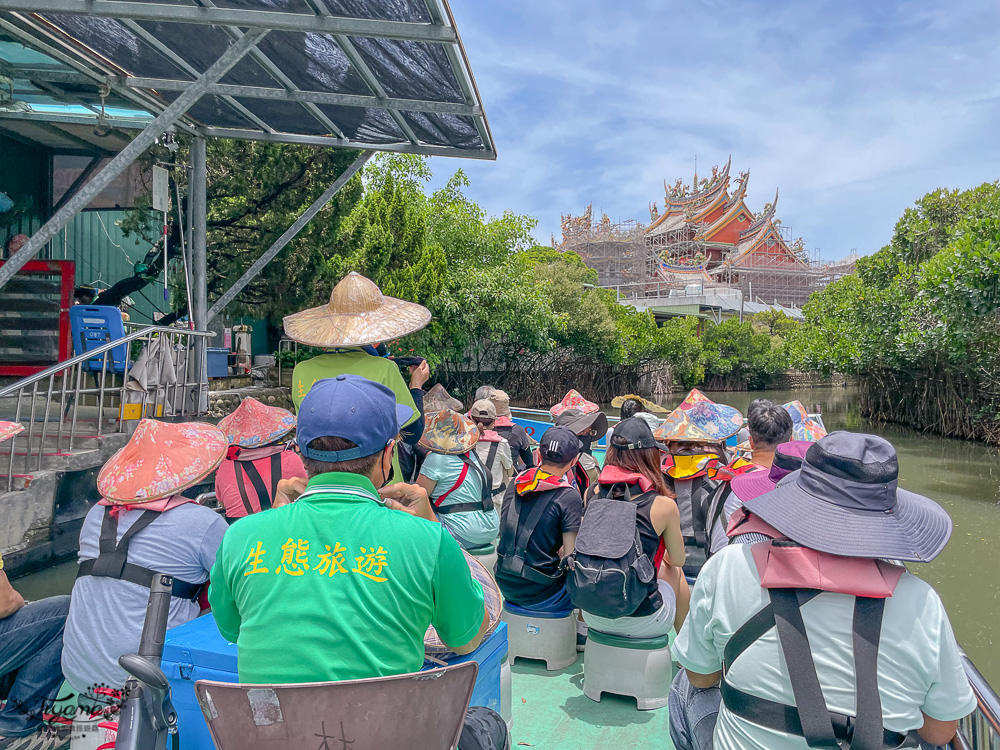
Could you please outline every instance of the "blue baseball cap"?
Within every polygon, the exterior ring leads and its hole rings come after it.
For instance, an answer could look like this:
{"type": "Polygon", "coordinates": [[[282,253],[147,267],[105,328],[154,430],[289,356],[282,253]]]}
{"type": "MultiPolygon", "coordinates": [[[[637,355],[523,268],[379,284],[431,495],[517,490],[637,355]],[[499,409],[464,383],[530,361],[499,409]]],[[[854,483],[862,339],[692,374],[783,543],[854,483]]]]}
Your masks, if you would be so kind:
{"type": "Polygon", "coordinates": [[[397,436],[402,425],[413,416],[414,410],[408,406],[397,404],[394,392],[386,386],[357,375],[342,374],[335,377],[316,381],[299,406],[296,441],[303,457],[326,462],[340,462],[372,455],[380,451],[397,436]],[[311,450],[307,447],[312,440],[327,436],[338,437],[355,443],[358,447],[339,451],[325,451],[311,450]]]}

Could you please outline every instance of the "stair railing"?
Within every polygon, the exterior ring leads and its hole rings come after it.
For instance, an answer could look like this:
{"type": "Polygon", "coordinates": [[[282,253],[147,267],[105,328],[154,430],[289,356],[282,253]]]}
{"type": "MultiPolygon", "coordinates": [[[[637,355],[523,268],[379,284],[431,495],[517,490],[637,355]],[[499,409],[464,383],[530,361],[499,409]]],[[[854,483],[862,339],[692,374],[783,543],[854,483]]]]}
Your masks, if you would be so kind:
{"type": "Polygon", "coordinates": [[[956,750],[1000,750],[1000,698],[965,653],[963,651],[962,656],[965,671],[977,700],[977,708],[972,714],[960,720],[958,736],[951,746],[956,750]]]}
{"type": "Polygon", "coordinates": [[[41,470],[44,456],[72,453],[77,438],[102,436],[113,423],[115,432],[124,432],[127,406],[139,416],[192,415],[202,413],[207,399],[207,372],[204,339],[214,333],[159,326],[144,326],[0,389],[0,405],[7,420],[7,401],[14,400],[13,421],[26,424],[26,429],[6,442],[7,454],[6,490],[14,488],[16,458],[23,458],[23,473],[41,470]],[[133,342],[141,341],[147,354],[157,339],[160,343],[154,357],[147,357],[146,369],[156,374],[156,384],[146,388],[128,388],[130,371],[134,364],[130,356],[133,342]],[[113,350],[124,345],[125,352],[123,371],[116,372],[113,350]],[[167,364],[167,356],[173,368],[174,382],[158,383],[167,364]],[[78,427],[94,422],[95,432],[80,436],[78,427]],[[117,411],[107,416],[108,400],[117,401],[117,411]],[[93,386],[88,386],[86,374],[93,376],[93,386]],[[94,402],[94,417],[89,412],[91,398],[94,402]],[[137,403],[128,403],[134,392],[137,403]]]}

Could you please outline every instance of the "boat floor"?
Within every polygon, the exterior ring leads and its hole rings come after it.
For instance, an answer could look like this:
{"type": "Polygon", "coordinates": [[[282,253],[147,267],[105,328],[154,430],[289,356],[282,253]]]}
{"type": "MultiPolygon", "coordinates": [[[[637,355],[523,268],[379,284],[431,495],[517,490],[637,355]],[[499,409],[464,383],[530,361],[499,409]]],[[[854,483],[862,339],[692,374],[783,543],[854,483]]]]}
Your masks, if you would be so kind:
{"type": "Polygon", "coordinates": [[[667,708],[639,712],[634,698],[604,694],[600,702],[592,701],[583,694],[583,653],[577,662],[566,669],[548,672],[543,662],[517,659],[512,667],[512,750],[522,747],[530,747],[557,750],[628,750],[651,747],[673,748],[669,738],[667,708]]]}

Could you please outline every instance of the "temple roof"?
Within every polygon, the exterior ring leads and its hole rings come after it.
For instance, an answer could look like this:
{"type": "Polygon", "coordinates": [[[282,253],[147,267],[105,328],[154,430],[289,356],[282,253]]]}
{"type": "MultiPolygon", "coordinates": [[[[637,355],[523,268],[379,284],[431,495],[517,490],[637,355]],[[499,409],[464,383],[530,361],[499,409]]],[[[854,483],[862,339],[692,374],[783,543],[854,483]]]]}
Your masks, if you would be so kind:
{"type": "Polygon", "coordinates": [[[749,178],[749,171],[741,173],[737,181],[737,188],[727,201],[725,211],[713,222],[700,229],[697,233],[696,238],[702,240],[707,240],[727,225],[742,211],[751,216],[754,214],[746,206],[744,202],[749,178]]]}
{"type": "Polygon", "coordinates": [[[696,172],[694,184],[689,187],[679,178],[672,188],[664,182],[665,197],[665,213],[672,213],[689,208],[693,208],[712,200],[718,195],[719,191],[727,189],[729,184],[729,176],[731,165],[731,155],[721,173],[717,167],[713,167],[712,176],[698,182],[696,172]]]}

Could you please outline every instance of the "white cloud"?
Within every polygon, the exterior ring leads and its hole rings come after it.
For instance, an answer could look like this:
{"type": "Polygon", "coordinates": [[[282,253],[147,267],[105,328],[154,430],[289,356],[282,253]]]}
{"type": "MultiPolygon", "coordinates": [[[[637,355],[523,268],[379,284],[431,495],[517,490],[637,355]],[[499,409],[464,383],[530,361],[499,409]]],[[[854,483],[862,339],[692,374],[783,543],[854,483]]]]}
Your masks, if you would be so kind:
{"type": "MultiPolygon", "coordinates": [[[[820,246],[826,259],[841,257],[853,247],[868,253],[884,244],[904,207],[936,186],[967,187],[1000,177],[1000,85],[995,76],[1000,57],[994,30],[1000,26],[1000,7],[988,0],[943,6],[931,0],[827,2],[704,0],[697,4],[676,0],[612,3],[589,0],[566,2],[453,0],[452,4],[484,101],[500,154],[497,163],[462,163],[473,183],[468,192],[494,215],[508,208],[537,217],[539,242],[559,231],[560,213],[579,213],[590,202],[613,218],[648,220],[647,203],[662,200],[662,182],[691,177],[696,153],[702,175],[732,154],[735,170],[751,170],[750,205],[757,209],[780,188],[779,216],[812,246],[820,246]]],[[[436,183],[444,180],[459,164],[435,158],[436,183]]]]}

